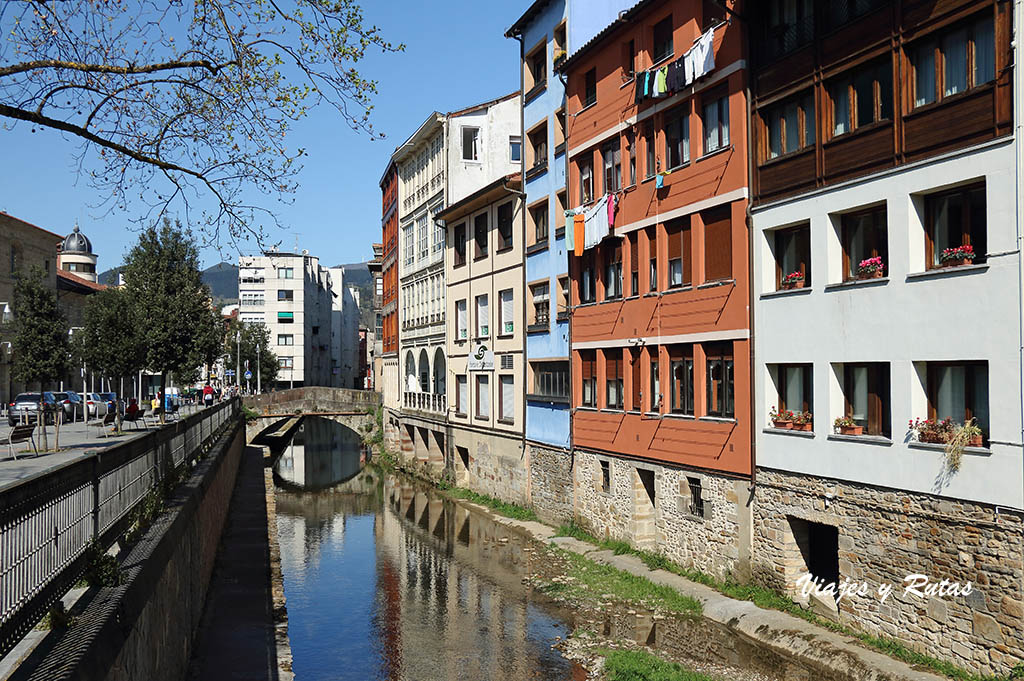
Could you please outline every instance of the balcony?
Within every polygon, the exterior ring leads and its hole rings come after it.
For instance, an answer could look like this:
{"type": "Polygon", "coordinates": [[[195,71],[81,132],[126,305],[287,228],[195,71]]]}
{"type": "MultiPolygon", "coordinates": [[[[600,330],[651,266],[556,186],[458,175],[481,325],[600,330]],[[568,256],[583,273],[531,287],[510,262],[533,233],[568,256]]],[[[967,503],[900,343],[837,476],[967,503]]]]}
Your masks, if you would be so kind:
{"type": "Polygon", "coordinates": [[[407,392],[404,393],[403,406],[407,409],[411,409],[442,414],[446,412],[446,395],[433,393],[421,392],[407,392]]]}
{"type": "Polygon", "coordinates": [[[265,303],[264,299],[256,299],[254,300],[248,299],[240,301],[240,307],[247,307],[245,308],[254,307],[264,307],[265,303]]]}

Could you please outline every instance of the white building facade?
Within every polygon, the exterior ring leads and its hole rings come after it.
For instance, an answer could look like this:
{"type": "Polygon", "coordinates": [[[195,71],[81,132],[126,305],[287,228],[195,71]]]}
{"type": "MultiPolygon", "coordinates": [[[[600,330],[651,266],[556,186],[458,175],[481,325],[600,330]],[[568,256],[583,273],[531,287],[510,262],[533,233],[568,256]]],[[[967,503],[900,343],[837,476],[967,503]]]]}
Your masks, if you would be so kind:
{"type": "Polygon", "coordinates": [[[243,323],[262,323],[268,326],[271,348],[278,357],[279,367],[275,388],[280,389],[310,385],[332,386],[331,316],[333,292],[331,279],[327,269],[320,266],[318,258],[305,252],[300,254],[267,252],[260,256],[240,256],[239,261],[239,317],[243,323]]]}

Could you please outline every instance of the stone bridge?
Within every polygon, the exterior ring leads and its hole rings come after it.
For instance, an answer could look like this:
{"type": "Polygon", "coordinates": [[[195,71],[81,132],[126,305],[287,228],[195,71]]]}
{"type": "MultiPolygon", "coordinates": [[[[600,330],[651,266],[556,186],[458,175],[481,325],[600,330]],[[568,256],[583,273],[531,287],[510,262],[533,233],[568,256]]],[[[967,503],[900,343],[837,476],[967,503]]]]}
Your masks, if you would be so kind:
{"type": "Polygon", "coordinates": [[[243,401],[244,406],[259,413],[258,417],[247,424],[247,441],[251,442],[262,433],[278,427],[282,422],[297,416],[314,415],[328,418],[344,425],[359,433],[365,433],[368,426],[374,426],[371,411],[382,405],[379,392],[315,386],[310,386],[245,397],[243,401]]]}

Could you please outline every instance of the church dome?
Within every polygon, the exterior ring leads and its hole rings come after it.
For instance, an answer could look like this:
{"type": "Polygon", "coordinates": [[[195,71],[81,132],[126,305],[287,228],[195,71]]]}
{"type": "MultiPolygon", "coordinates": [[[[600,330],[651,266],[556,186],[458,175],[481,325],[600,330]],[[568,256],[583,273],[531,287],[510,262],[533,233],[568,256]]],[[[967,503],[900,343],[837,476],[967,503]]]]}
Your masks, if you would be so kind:
{"type": "Polygon", "coordinates": [[[85,235],[81,233],[77,224],[73,227],[73,232],[66,237],[63,243],[62,252],[66,254],[73,253],[92,254],[91,242],[85,235]]]}

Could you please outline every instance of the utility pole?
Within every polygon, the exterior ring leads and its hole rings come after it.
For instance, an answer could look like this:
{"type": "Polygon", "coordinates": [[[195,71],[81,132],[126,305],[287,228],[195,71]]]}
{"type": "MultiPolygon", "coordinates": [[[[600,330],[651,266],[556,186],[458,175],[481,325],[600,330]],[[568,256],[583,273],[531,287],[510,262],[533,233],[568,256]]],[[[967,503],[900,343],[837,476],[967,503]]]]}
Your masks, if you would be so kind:
{"type": "Polygon", "coordinates": [[[240,392],[240,371],[241,367],[240,356],[240,331],[236,331],[236,373],[235,371],[236,386],[240,392]]]}
{"type": "Polygon", "coordinates": [[[257,361],[257,371],[256,375],[257,383],[257,394],[262,394],[261,385],[260,360],[261,350],[261,347],[256,355],[257,361]]]}

